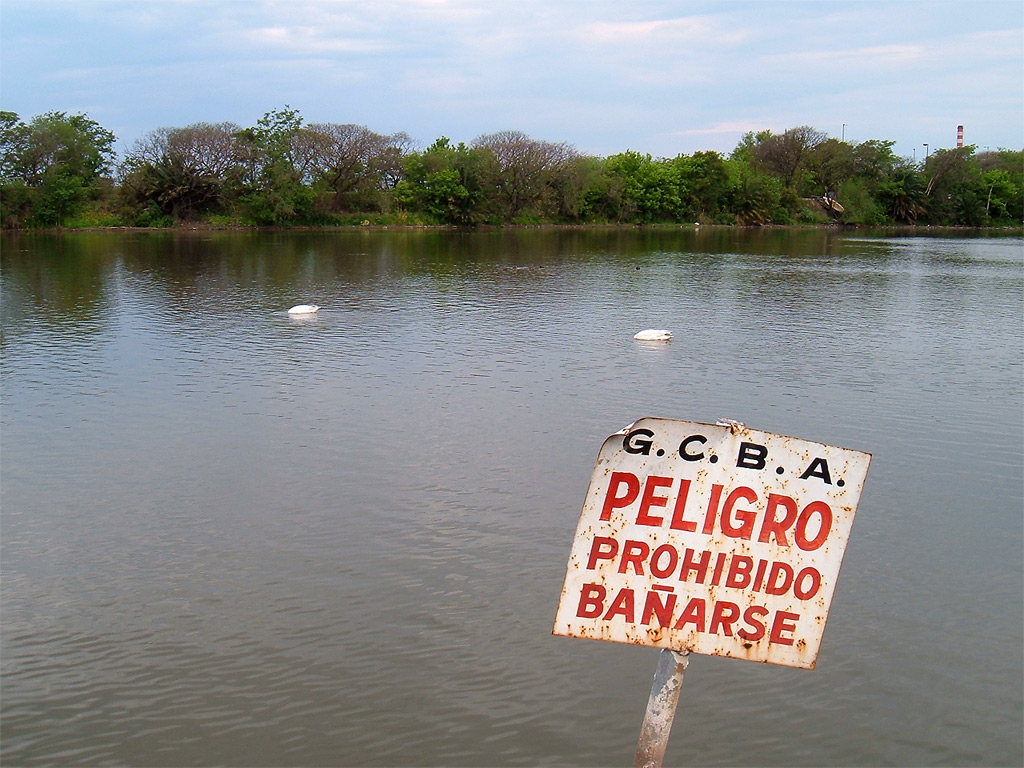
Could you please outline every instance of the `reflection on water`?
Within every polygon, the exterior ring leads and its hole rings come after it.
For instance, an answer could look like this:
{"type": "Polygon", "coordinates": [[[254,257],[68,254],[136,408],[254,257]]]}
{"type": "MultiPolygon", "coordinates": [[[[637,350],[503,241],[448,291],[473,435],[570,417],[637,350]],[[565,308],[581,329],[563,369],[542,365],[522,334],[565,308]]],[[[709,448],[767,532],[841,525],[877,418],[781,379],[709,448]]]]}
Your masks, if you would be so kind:
{"type": "Polygon", "coordinates": [[[690,664],[667,762],[707,765],[1021,764],[1023,242],[1018,238],[907,238],[815,231],[607,230],[480,232],[139,233],[11,236],[2,241],[2,622],[0,747],[4,764],[455,765],[629,764],[658,655],[652,650],[550,636],[571,537],[597,449],[604,437],[640,416],[742,420],[754,427],[870,451],[874,458],[814,673],[700,656],[690,664]],[[638,345],[631,336],[646,326],[673,330],[671,345],[638,345]],[[286,308],[304,301],[324,307],[314,317],[289,318],[286,308]]]}

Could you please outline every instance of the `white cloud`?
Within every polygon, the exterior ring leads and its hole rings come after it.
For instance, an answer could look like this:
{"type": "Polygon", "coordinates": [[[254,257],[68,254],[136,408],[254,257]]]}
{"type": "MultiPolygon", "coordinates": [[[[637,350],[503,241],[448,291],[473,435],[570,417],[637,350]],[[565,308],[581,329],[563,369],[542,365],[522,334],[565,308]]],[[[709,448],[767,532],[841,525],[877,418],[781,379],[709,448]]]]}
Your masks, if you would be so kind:
{"type": "Polygon", "coordinates": [[[714,26],[707,17],[690,17],[684,18],[621,22],[595,22],[583,24],[574,33],[588,42],[606,44],[633,45],[639,43],[647,43],[655,39],[702,39],[715,32],[714,26]]]}
{"type": "Polygon", "coordinates": [[[249,123],[268,109],[290,103],[310,119],[363,123],[382,132],[404,131],[428,141],[440,133],[465,138],[510,127],[542,132],[544,138],[612,152],[630,148],[655,154],[701,149],[700,142],[723,144],[749,131],[809,124],[838,134],[842,122],[856,123],[859,138],[920,140],[930,121],[963,114],[991,134],[985,143],[1004,146],[1019,143],[1024,119],[1024,43],[1019,2],[985,3],[979,12],[954,13],[955,4],[929,2],[691,2],[684,7],[669,0],[523,0],[501,4],[484,0],[175,0],[1,0],[3,107],[27,115],[89,103],[119,118],[118,131],[139,135],[157,127],[203,120],[249,123]]]}
{"type": "Polygon", "coordinates": [[[329,53],[380,53],[391,49],[392,45],[383,40],[352,38],[325,34],[323,29],[310,26],[277,26],[251,29],[241,33],[240,38],[253,45],[305,57],[309,55],[329,53]]]}
{"type": "Polygon", "coordinates": [[[829,49],[825,50],[799,51],[780,54],[768,54],[762,58],[763,62],[825,69],[838,75],[844,68],[862,68],[866,66],[886,68],[920,62],[928,58],[926,46],[919,44],[893,44],[889,45],[839,50],[829,49]]]}
{"type": "Polygon", "coordinates": [[[672,136],[690,136],[732,134],[744,134],[750,132],[758,132],[766,129],[770,121],[766,120],[753,121],[747,120],[746,121],[728,122],[719,123],[709,127],[672,131],[665,135],[672,136]]]}

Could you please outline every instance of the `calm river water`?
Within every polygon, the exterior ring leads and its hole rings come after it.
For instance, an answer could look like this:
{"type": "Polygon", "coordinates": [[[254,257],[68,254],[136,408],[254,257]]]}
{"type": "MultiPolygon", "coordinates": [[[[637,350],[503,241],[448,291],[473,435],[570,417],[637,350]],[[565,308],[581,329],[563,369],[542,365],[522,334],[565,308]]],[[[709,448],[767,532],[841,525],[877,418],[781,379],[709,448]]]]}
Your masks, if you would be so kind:
{"type": "Polygon", "coordinates": [[[874,456],[814,672],[700,655],[691,657],[666,762],[681,765],[1022,765],[1024,422],[1024,242],[1019,238],[896,237],[869,233],[599,230],[487,232],[125,233],[7,236],[2,240],[2,588],[0,737],[3,764],[363,766],[630,765],[659,651],[550,635],[573,533],[602,439],[641,416],[740,420],[752,427],[867,451],[874,456]],[[667,346],[634,343],[632,334],[650,326],[674,331],[667,346]],[[293,319],[284,310],[305,301],[324,307],[313,318],[293,319]]]}

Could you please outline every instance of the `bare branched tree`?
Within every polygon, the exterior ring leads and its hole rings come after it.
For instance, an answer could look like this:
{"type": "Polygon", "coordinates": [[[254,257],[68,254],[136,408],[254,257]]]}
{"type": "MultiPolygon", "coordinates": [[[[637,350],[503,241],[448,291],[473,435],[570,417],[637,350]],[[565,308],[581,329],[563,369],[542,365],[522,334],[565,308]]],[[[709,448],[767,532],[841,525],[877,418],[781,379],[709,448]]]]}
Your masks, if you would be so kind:
{"type": "Polygon", "coordinates": [[[512,221],[524,210],[540,201],[551,187],[553,175],[568,166],[569,162],[577,156],[575,148],[565,143],[554,143],[536,140],[519,131],[504,131],[481,136],[474,141],[474,146],[488,150],[489,158],[485,171],[485,183],[493,188],[504,207],[507,218],[512,221]]]}
{"type": "Polygon", "coordinates": [[[128,155],[120,170],[122,185],[129,197],[137,201],[154,203],[165,213],[180,219],[188,218],[197,210],[213,207],[221,203],[224,185],[239,161],[238,125],[225,123],[199,123],[181,128],[165,128],[154,130],[137,142],[128,155]]]}
{"type": "Polygon", "coordinates": [[[400,177],[402,160],[411,147],[412,140],[404,133],[389,136],[376,133],[363,126],[350,124],[312,123],[295,138],[303,144],[303,151],[295,153],[303,158],[302,176],[322,179],[330,186],[334,196],[333,207],[337,210],[343,209],[351,197],[358,192],[372,192],[392,187],[400,177]]]}
{"type": "Polygon", "coordinates": [[[769,135],[753,147],[753,159],[755,164],[760,166],[782,179],[789,186],[793,186],[809,152],[828,137],[825,133],[807,126],[801,126],[777,135],[769,135]]]}

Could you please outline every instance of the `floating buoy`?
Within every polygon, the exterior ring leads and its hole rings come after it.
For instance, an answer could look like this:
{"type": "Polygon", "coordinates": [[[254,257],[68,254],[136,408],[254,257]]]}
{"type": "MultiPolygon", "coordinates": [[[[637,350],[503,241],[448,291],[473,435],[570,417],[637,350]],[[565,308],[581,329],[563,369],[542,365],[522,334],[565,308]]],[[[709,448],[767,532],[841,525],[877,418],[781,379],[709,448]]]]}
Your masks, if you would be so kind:
{"type": "Polygon", "coordinates": [[[647,329],[637,333],[634,337],[635,340],[644,341],[670,341],[672,338],[672,334],[669,330],[651,329],[647,329]]]}
{"type": "Polygon", "coordinates": [[[309,304],[299,304],[301,305],[296,305],[288,309],[288,314],[296,315],[305,314],[311,314],[316,312],[321,308],[317,305],[309,304]]]}

